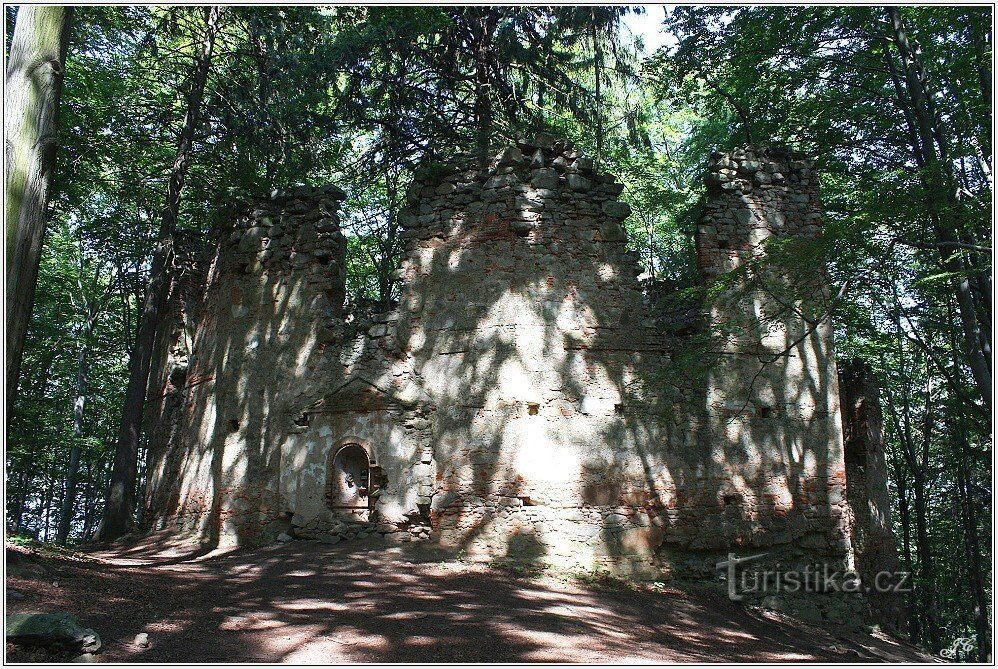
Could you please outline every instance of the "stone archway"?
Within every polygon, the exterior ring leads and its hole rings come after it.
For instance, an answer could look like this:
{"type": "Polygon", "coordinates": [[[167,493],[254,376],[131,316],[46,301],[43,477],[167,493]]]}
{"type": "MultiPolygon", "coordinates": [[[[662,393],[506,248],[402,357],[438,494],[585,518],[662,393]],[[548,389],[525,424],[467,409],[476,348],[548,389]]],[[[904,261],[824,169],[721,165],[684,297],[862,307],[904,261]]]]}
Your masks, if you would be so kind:
{"type": "Polygon", "coordinates": [[[372,476],[371,471],[373,464],[367,450],[360,443],[350,442],[341,445],[331,451],[327,468],[327,486],[326,497],[329,508],[335,513],[342,516],[367,520],[371,509],[372,476]]]}

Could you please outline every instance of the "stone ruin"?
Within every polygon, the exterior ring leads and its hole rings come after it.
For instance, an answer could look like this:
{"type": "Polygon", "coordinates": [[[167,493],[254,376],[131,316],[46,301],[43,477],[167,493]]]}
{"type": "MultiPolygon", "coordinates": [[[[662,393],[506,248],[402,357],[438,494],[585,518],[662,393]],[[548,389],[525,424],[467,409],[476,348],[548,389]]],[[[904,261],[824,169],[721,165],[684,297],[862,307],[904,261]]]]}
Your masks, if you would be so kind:
{"type": "Polygon", "coordinates": [[[469,157],[420,169],[407,195],[398,308],[380,313],[345,312],[345,239],[337,221],[342,192],[333,187],[277,191],[246,206],[221,235],[215,254],[175,280],[150,389],[148,473],[144,518],[149,527],[194,533],[216,544],[252,544],[293,537],[332,542],[369,537],[390,544],[427,541],[474,555],[643,575],[714,576],[716,563],[730,553],[764,553],[783,564],[818,562],[852,569],[857,559],[853,525],[870,526],[861,502],[887,494],[872,452],[874,477],[857,475],[862,491],[848,484],[839,388],[824,273],[819,267],[800,273],[767,258],[768,242],[818,239],[822,223],[816,173],[800,156],[778,149],[747,149],[710,157],[696,242],[701,285],[669,292],[637,279],[641,269],[621,224],[631,208],[618,199],[624,187],[565,142],[543,134],[505,149],[485,165],[469,157]]]}

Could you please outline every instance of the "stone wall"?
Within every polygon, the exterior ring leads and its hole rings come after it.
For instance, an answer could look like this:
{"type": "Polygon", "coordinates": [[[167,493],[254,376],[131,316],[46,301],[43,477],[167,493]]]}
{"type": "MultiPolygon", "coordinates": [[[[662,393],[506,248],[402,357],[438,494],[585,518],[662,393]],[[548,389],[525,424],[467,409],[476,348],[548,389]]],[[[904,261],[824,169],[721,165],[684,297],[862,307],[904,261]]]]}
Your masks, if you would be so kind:
{"type": "Polygon", "coordinates": [[[696,234],[698,263],[707,285],[717,288],[704,308],[713,327],[711,349],[718,354],[707,375],[707,415],[718,478],[750,484],[732,494],[736,508],[750,507],[769,536],[751,542],[763,546],[774,537],[822,549],[831,546],[845,554],[849,552],[845,498],[845,473],[836,367],[826,279],[822,267],[786,266],[778,244],[805,244],[818,238],[821,231],[821,208],[816,174],[801,156],[779,149],[748,150],[710,156],[706,180],[708,192],[696,234]],[[823,536],[801,532],[804,518],[827,518],[827,530],[823,536]]]}
{"type": "Polygon", "coordinates": [[[160,350],[169,352],[166,364],[158,367],[151,380],[155,401],[148,410],[152,414],[145,519],[156,526],[172,525],[181,530],[198,532],[207,538],[246,541],[256,539],[264,525],[288,509],[276,482],[280,472],[280,457],[270,446],[288,428],[280,418],[302,396],[297,381],[309,373],[301,352],[322,346],[324,333],[341,324],[345,284],[345,240],[338,227],[337,212],[343,193],[335,188],[274,191],[270,197],[253,202],[235,216],[231,229],[222,231],[217,251],[206,267],[199,287],[173,285],[167,323],[160,329],[160,350]]]}
{"type": "Polygon", "coordinates": [[[331,541],[371,534],[393,541],[429,540],[472,554],[646,574],[668,572],[713,575],[715,561],[729,551],[768,551],[774,560],[851,564],[842,439],[832,338],[827,319],[815,319],[824,298],[824,276],[817,269],[802,281],[765,255],[766,239],[812,239],[821,232],[816,180],[806,162],[782,151],[713,156],[697,243],[704,283],[699,290],[662,295],[639,283],[637,256],[627,250],[621,185],[564,141],[540,135],[504,150],[484,167],[469,157],[421,168],[407,196],[401,302],[395,311],[368,316],[342,313],[342,247],[335,216],[336,196],[315,191],[252,206],[221,245],[207,282],[185,384],[174,389],[176,410],[162,413],[152,448],[147,518],[225,541],[258,542],[281,532],[331,541]],[[364,448],[372,465],[370,508],[363,519],[329,507],[330,470],[338,449],[351,443],[364,448]]]}
{"type": "MultiPolygon", "coordinates": [[[[878,387],[870,368],[861,359],[854,359],[840,367],[846,469],[848,482],[848,499],[853,522],[851,539],[855,555],[857,570],[866,584],[873,584],[879,577],[881,586],[897,585],[894,575],[898,567],[896,540],[893,532],[887,483],[888,477],[883,430],[883,419],[878,387]]],[[[867,598],[872,618],[888,630],[899,631],[905,617],[902,596],[888,589],[872,591],[867,598]]]]}

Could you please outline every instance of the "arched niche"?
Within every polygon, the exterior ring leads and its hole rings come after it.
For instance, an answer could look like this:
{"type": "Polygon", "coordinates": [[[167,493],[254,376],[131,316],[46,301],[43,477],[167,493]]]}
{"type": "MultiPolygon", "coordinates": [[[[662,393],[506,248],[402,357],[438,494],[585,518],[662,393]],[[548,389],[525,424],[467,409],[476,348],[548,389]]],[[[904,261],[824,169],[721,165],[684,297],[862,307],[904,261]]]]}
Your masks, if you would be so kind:
{"type": "Polygon", "coordinates": [[[326,499],[328,508],[340,517],[368,521],[374,508],[375,501],[380,483],[380,470],[375,461],[371,447],[363,440],[352,438],[342,440],[331,448],[327,460],[327,474],[326,499]]]}

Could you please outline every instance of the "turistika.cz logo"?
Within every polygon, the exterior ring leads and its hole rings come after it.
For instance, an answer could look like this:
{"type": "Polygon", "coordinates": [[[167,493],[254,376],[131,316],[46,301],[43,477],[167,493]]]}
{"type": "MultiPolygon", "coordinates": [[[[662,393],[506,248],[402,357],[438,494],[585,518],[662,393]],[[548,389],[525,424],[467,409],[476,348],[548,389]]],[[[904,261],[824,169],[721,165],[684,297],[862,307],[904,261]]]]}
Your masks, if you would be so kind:
{"type": "Polygon", "coordinates": [[[859,573],[851,570],[837,570],[827,565],[808,565],[801,569],[786,570],[776,569],[751,570],[743,567],[764,557],[767,553],[742,557],[729,552],[727,560],[717,563],[715,568],[726,571],[727,591],[729,599],[740,602],[746,596],[782,593],[811,592],[816,593],[833,593],[837,592],[852,593],[862,592],[893,593],[908,592],[912,590],[910,573],[902,571],[893,572],[887,571],[877,572],[868,582],[864,582],[859,573]]]}

